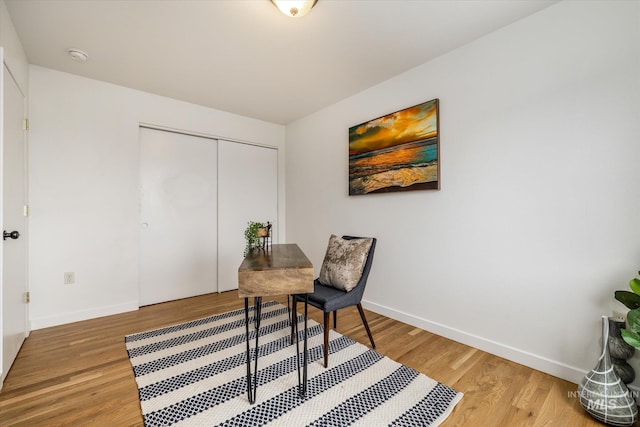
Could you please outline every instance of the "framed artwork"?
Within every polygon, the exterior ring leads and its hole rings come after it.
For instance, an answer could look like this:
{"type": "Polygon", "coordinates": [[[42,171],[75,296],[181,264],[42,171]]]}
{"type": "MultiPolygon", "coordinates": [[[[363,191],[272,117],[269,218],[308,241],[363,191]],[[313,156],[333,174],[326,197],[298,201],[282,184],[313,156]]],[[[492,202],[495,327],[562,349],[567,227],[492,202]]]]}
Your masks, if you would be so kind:
{"type": "Polygon", "coordinates": [[[374,193],[419,190],[440,189],[439,140],[439,100],[435,99],[366,122],[349,128],[349,195],[360,195],[374,193]]]}

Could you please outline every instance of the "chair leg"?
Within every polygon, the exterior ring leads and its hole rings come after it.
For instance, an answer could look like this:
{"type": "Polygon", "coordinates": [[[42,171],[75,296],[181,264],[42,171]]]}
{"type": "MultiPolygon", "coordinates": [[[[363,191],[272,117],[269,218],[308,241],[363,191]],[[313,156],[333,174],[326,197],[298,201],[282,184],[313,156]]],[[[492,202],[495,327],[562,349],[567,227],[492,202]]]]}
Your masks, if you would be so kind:
{"type": "Polygon", "coordinates": [[[328,312],[324,312],[324,360],[325,368],[329,367],[328,366],[329,346],[329,319],[330,313],[328,312]]]}
{"type": "Polygon", "coordinates": [[[333,312],[334,328],[335,329],[337,329],[337,310],[333,312]]]}
{"type": "Polygon", "coordinates": [[[291,320],[291,332],[290,343],[293,344],[294,340],[294,333],[297,333],[297,299],[295,295],[292,295],[292,299],[291,320]]]}
{"type": "Polygon", "coordinates": [[[357,306],[359,312],[368,335],[373,349],[375,349],[376,348],[370,329],[367,321],[365,315],[364,311],[361,305],[361,303],[358,303],[357,306]]]}

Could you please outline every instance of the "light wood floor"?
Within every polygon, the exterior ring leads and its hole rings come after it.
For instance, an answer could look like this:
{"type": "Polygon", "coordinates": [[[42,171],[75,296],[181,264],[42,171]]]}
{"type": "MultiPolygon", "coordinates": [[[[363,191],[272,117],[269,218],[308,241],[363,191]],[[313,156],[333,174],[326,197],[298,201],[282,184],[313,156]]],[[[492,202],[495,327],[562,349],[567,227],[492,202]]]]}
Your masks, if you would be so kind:
{"type": "MultiPolygon", "coordinates": [[[[220,294],[212,294],[145,307],[138,311],[34,331],[25,342],[0,392],[0,426],[51,426],[68,425],[91,426],[142,426],[142,421],[136,385],[124,345],[124,335],[177,323],[243,307],[236,290],[220,294]]],[[[379,352],[463,393],[464,397],[443,426],[600,426],[583,411],[574,395],[576,385],[371,312],[366,312],[379,352]]],[[[355,308],[339,311],[337,331],[368,346],[369,342],[355,308]]],[[[321,323],[321,312],[310,307],[310,316],[321,323]]]]}

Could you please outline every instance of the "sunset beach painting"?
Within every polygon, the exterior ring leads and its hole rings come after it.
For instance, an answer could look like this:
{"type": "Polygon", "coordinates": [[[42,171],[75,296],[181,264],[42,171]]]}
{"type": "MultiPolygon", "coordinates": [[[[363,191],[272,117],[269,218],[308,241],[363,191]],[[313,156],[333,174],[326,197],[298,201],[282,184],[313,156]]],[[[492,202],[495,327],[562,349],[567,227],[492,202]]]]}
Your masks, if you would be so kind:
{"type": "Polygon", "coordinates": [[[349,128],[349,195],[360,195],[373,193],[433,189],[440,190],[439,155],[439,121],[438,112],[439,100],[436,99],[392,113],[349,128]]]}

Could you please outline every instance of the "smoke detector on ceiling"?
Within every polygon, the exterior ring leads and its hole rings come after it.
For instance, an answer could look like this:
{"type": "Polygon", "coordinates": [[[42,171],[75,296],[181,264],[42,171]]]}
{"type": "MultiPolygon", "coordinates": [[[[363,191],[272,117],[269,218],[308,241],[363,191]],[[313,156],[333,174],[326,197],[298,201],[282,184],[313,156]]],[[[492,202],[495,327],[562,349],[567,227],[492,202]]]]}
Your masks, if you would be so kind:
{"type": "Polygon", "coordinates": [[[69,48],[67,51],[73,60],[79,62],[83,63],[87,61],[88,57],[88,56],[84,51],[74,48],[69,48]]]}

